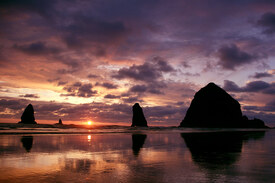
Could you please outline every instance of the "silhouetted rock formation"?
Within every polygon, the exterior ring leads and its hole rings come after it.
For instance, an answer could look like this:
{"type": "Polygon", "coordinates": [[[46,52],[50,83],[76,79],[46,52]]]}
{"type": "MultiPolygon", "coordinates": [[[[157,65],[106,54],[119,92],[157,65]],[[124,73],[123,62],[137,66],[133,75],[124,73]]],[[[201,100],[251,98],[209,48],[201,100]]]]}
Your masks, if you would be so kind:
{"type": "Polygon", "coordinates": [[[239,158],[241,154],[243,142],[248,141],[250,138],[255,140],[263,138],[265,134],[265,131],[234,131],[232,132],[214,132],[192,133],[182,133],[181,136],[184,140],[191,153],[193,161],[202,167],[211,170],[216,169],[225,168],[231,165],[236,162],[239,158]]]}
{"type": "Polygon", "coordinates": [[[142,108],[140,107],[138,103],[135,103],[132,108],[133,112],[132,125],[130,126],[134,127],[137,126],[143,127],[147,127],[147,122],[144,116],[142,108]]]}
{"type": "Polygon", "coordinates": [[[59,119],[59,123],[57,124],[62,125],[63,125],[62,121],[63,120],[59,119]]]}
{"type": "Polygon", "coordinates": [[[141,148],[142,148],[145,142],[147,135],[143,134],[132,134],[132,146],[133,154],[136,156],[138,156],[139,153],[141,148]]]}
{"type": "Polygon", "coordinates": [[[250,120],[245,116],[242,116],[242,113],[239,102],[233,98],[224,90],[215,84],[214,83],[210,83],[198,91],[195,95],[187,112],[185,117],[182,121],[180,125],[182,127],[187,127],[224,128],[228,127],[231,128],[268,128],[264,124],[264,122],[258,119],[250,120]]]}
{"type": "Polygon", "coordinates": [[[32,105],[30,104],[29,104],[24,111],[21,117],[21,121],[18,123],[29,124],[37,124],[35,120],[34,114],[34,110],[32,105]]]}
{"type": "Polygon", "coordinates": [[[23,146],[27,152],[30,152],[31,149],[33,144],[33,136],[22,136],[21,141],[23,146]]]}

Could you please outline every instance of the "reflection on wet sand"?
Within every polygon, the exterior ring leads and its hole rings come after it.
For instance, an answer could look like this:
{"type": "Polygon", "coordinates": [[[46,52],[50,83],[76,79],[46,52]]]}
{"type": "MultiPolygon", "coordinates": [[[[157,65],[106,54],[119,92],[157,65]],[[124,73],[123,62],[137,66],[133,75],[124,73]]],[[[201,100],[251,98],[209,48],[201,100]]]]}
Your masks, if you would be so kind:
{"type": "Polygon", "coordinates": [[[23,146],[27,152],[30,152],[31,149],[33,144],[33,136],[22,136],[21,141],[23,146]]]}
{"type": "Polygon", "coordinates": [[[141,148],[142,148],[145,142],[147,135],[143,134],[132,134],[132,146],[133,154],[136,156],[138,156],[139,153],[141,148]]]}
{"type": "Polygon", "coordinates": [[[124,183],[131,182],[170,182],[252,182],[255,180],[261,182],[275,178],[271,170],[275,169],[274,154],[274,144],[272,140],[275,136],[273,132],[241,132],[185,133],[181,134],[177,132],[153,133],[135,132],[137,133],[105,134],[67,135],[33,135],[33,137],[29,137],[18,135],[0,135],[0,182],[14,183],[35,182],[47,183],[52,182],[119,182],[124,183]],[[31,153],[24,153],[29,150],[31,153]]]}
{"type": "Polygon", "coordinates": [[[201,167],[206,169],[213,170],[219,169],[226,168],[234,163],[239,160],[242,150],[243,142],[252,139],[260,139],[264,137],[266,131],[255,131],[251,132],[245,131],[235,131],[231,132],[215,132],[193,133],[182,133],[181,136],[184,140],[192,155],[193,161],[201,167]]]}

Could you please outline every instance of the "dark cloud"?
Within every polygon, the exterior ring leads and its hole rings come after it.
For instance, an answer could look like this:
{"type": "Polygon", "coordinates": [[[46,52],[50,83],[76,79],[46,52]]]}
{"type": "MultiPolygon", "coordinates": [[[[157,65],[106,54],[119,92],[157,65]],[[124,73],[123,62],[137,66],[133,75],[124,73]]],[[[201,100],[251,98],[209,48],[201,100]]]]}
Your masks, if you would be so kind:
{"type": "Polygon", "coordinates": [[[104,96],[104,98],[109,99],[116,99],[120,98],[120,96],[109,94],[108,94],[104,96]]]}
{"type": "Polygon", "coordinates": [[[245,91],[248,92],[255,92],[262,91],[270,87],[270,84],[263,81],[253,81],[248,83],[247,83],[245,87],[241,88],[245,91]]]}
{"type": "Polygon", "coordinates": [[[162,83],[150,83],[152,84],[142,85],[136,85],[132,86],[129,90],[129,92],[140,93],[144,93],[159,94],[163,94],[163,91],[162,93],[161,89],[166,87],[166,85],[162,83]]]}
{"type": "Polygon", "coordinates": [[[77,68],[73,68],[69,69],[59,69],[55,72],[58,74],[62,75],[67,74],[71,74],[76,72],[79,71],[77,68]]]}
{"type": "Polygon", "coordinates": [[[97,92],[96,90],[92,90],[93,87],[92,84],[88,83],[89,84],[84,84],[80,82],[76,82],[72,85],[66,86],[64,88],[62,88],[68,92],[65,94],[61,94],[61,96],[71,96],[86,97],[86,98],[94,96],[94,95],[98,93],[97,92]]]}
{"type": "Polygon", "coordinates": [[[86,77],[91,78],[98,78],[98,76],[93,74],[90,74],[86,77]]]}
{"type": "Polygon", "coordinates": [[[49,113],[55,113],[59,111],[61,109],[65,107],[64,105],[52,102],[49,103],[40,104],[36,104],[35,106],[35,109],[37,112],[46,114],[49,113]]]}
{"type": "Polygon", "coordinates": [[[77,57],[77,55],[71,55],[69,56],[65,54],[62,54],[62,50],[56,47],[47,45],[45,42],[37,41],[39,42],[34,42],[30,44],[18,45],[16,44],[12,47],[15,49],[32,56],[40,56],[47,59],[49,62],[54,63],[59,62],[69,67],[69,69],[58,69],[57,73],[62,74],[66,74],[75,72],[81,69],[81,66],[86,63],[83,60],[74,58],[75,57],[77,57]]]}
{"type": "Polygon", "coordinates": [[[224,80],[224,84],[223,88],[227,91],[236,92],[261,92],[267,94],[275,94],[275,83],[270,83],[272,84],[262,81],[254,81],[248,82],[245,86],[241,87],[240,87],[232,81],[226,80],[224,80]]]}
{"type": "Polygon", "coordinates": [[[36,94],[27,94],[23,95],[19,95],[19,97],[30,98],[41,98],[36,94]]]}
{"type": "Polygon", "coordinates": [[[60,86],[66,85],[68,82],[66,81],[59,81],[57,85],[60,86]]]}
{"type": "Polygon", "coordinates": [[[230,44],[232,45],[225,45],[221,47],[218,51],[219,61],[219,65],[221,65],[224,69],[233,70],[237,67],[242,65],[250,63],[256,61],[257,58],[258,60],[258,56],[253,54],[250,54],[244,51],[240,50],[235,44],[230,44]]]}
{"type": "Polygon", "coordinates": [[[183,61],[182,63],[181,61],[181,66],[183,66],[185,68],[190,68],[191,67],[187,61],[183,61]]]}
{"type": "Polygon", "coordinates": [[[232,81],[226,80],[224,80],[224,84],[223,89],[227,91],[236,92],[241,92],[242,90],[237,84],[232,81]]]}
{"type": "Polygon", "coordinates": [[[267,72],[256,72],[255,74],[250,77],[258,79],[262,78],[267,77],[272,77],[273,75],[267,72]]]}
{"type": "Polygon", "coordinates": [[[143,102],[142,98],[141,100],[140,97],[135,96],[131,97],[130,96],[128,97],[123,97],[121,98],[124,103],[131,104],[138,103],[139,102],[143,102]]]}
{"type": "Polygon", "coordinates": [[[59,77],[57,77],[55,78],[46,80],[49,82],[53,82],[58,81],[62,78],[59,77]]]}
{"type": "Polygon", "coordinates": [[[102,83],[98,83],[98,82],[94,85],[97,86],[101,86],[108,89],[117,89],[118,87],[119,86],[112,83],[106,82],[102,83]]]}
{"type": "Polygon", "coordinates": [[[0,106],[1,111],[3,111],[5,108],[13,110],[19,110],[23,108],[24,107],[23,103],[27,103],[29,101],[22,99],[1,99],[0,102],[1,105],[0,106]]]}
{"type": "Polygon", "coordinates": [[[148,89],[146,85],[136,85],[132,87],[128,90],[131,92],[135,92],[140,93],[138,92],[142,93],[146,91],[148,89]]]}
{"type": "Polygon", "coordinates": [[[128,68],[124,68],[120,69],[116,75],[114,75],[115,78],[120,79],[132,79],[134,80],[148,82],[148,83],[155,82],[160,79],[162,78],[162,74],[165,73],[169,73],[174,71],[174,70],[170,64],[169,64],[161,58],[159,57],[155,57],[152,61],[148,61],[141,65],[135,65],[135,64],[128,68]]]}
{"type": "Polygon", "coordinates": [[[33,55],[40,55],[55,54],[59,53],[61,50],[57,48],[53,47],[51,47],[47,46],[44,42],[35,42],[30,44],[24,45],[18,45],[16,44],[12,47],[14,48],[28,54],[33,55]]]}
{"type": "Polygon", "coordinates": [[[257,21],[257,25],[258,25],[264,28],[264,29],[263,33],[267,34],[271,34],[275,33],[275,13],[271,12],[266,12],[268,13],[263,14],[259,20],[257,21]]]}
{"type": "Polygon", "coordinates": [[[177,102],[176,105],[183,106],[184,104],[184,102],[177,102]]]}
{"type": "Polygon", "coordinates": [[[196,77],[201,76],[199,75],[201,74],[197,73],[184,72],[181,74],[187,76],[192,77],[196,77]]]}
{"type": "Polygon", "coordinates": [[[119,79],[130,79],[141,82],[146,83],[133,86],[128,90],[131,92],[142,93],[146,92],[154,94],[163,94],[162,90],[161,89],[166,87],[163,76],[164,73],[171,73],[175,71],[171,65],[160,57],[154,57],[152,60],[148,61],[141,65],[135,65],[135,64],[128,68],[123,68],[118,71],[117,74],[113,75],[114,78],[119,79]]]}
{"type": "Polygon", "coordinates": [[[39,1],[33,0],[23,0],[25,1],[17,0],[1,0],[0,3],[0,11],[1,9],[0,13],[4,15],[9,14],[13,14],[17,15],[23,11],[24,12],[34,12],[44,17],[48,17],[46,18],[52,17],[52,15],[56,12],[54,6],[57,1],[55,0],[44,0],[37,2],[39,1]]]}
{"type": "MultiPolygon", "coordinates": [[[[88,44],[95,43],[108,43],[116,41],[126,34],[127,34],[127,30],[123,22],[120,21],[104,20],[97,17],[82,15],[84,14],[78,14],[72,17],[71,23],[68,26],[64,27],[62,31],[63,31],[65,35],[64,40],[67,45],[72,48],[81,47],[85,45],[84,43],[88,44]]],[[[102,49],[96,51],[97,55],[101,56],[106,55],[106,51],[102,48],[102,49]]]]}
{"type": "Polygon", "coordinates": [[[169,63],[162,58],[160,57],[154,57],[152,62],[154,62],[158,70],[162,72],[170,72],[174,71],[173,67],[169,64],[167,64],[169,63]]]}

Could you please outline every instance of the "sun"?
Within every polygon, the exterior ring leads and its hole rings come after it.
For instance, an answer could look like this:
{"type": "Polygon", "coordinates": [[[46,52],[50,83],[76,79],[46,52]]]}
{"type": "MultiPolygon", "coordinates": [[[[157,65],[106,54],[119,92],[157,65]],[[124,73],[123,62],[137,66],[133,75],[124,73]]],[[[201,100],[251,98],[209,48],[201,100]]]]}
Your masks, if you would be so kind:
{"type": "Polygon", "coordinates": [[[88,125],[92,125],[92,121],[88,121],[87,123],[88,125]]]}

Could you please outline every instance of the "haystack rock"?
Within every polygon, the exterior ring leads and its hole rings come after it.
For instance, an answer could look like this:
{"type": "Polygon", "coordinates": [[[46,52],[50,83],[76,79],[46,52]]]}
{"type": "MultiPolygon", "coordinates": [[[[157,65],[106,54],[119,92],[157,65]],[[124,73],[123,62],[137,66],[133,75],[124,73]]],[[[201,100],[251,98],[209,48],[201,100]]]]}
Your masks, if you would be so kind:
{"type": "Polygon", "coordinates": [[[35,120],[34,114],[34,110],[32,105],[30,104],[29,104],[24,111],[21,117],[21,121],[18,123],[29,124],[37,124],[35,120]]]}
{"type": "Polygon", "coordinates": [[[181,136],[184,140],[187,147],[190,150],[193,162],[198,165],[205,170],[217,170],[221,168],[223,169],[230,166],[240,159],[243,144],[249,140],[258,140],[264,138],[265,134],[265,130],[259,131],[261,130],[256,131],[252,130],[250,131],[222,131],[208,132],[182,133],[181,136]]]}
{"type": "Polygon", "coordinates": [[[242,113],[239,102],[233,98],[224,90],[215,84],[210,82],[208,85],[200,89],[195,95],[187,112],[185,117],[182,121],[180,125],[182,127],[188,127],[211,128],[266,128],[263,121],[256,119],[252,120],[248,120],[248,118],[242,115],[242,113]]]}
{"type": "Polygon", "coordinates": [[[147,127],[147,122],[144,116],[143,111],[139,104],[137,103],[135,103],[132,108],[133,112],[132,125],[130,126],[134,127],[136,126],[143,127],[147,127]]]}

